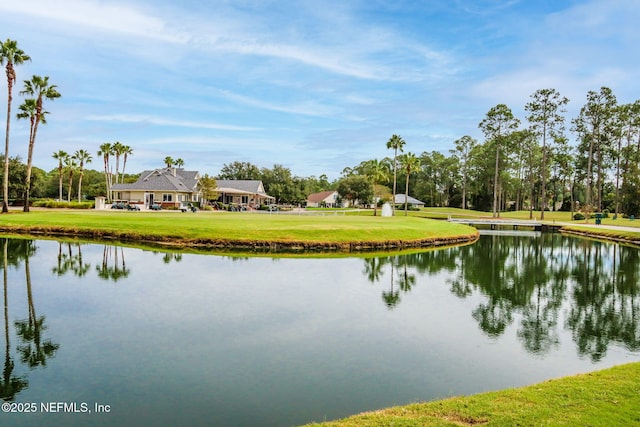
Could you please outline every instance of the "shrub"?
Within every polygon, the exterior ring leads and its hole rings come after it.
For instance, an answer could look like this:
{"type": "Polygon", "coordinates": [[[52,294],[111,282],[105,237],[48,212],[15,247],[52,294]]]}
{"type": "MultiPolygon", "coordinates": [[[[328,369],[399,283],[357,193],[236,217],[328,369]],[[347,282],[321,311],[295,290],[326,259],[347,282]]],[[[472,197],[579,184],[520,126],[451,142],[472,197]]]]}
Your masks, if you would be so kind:
{"type": "Polygon", "coordinates": [[[57,201],[49,199],[50,200],[44,200],[34,201],[32,204],[33,207],[56,208],[84,209],[92,209],[96,206],[94,201],[86,202],[71,202],[57,201]]]}
{"type": "Polygon", "coordinates": [[[581,213],[575,213],[573,217],[574,220],[584,220],[585,218],[585,216],[581,213]]]}

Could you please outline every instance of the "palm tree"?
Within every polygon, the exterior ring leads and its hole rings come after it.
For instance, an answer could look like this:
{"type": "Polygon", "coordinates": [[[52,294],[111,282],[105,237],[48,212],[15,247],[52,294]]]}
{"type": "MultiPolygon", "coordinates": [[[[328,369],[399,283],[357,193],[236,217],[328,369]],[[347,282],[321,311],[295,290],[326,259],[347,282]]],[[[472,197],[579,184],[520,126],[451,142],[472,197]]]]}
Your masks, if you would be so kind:
{"type": "Polygon", "coordinates": [[[124,145],[122,150],[123,158],[123,168],[120,182],[122,183],[124,179],[126,165],[127,159],[129,155],[133,155],[133,151],[131,147],[127,145],[124,145]]]}
{"type": "Polygon", "coordinates": [[[411,172],[414,171],[420,167],[420,159],[414,154],[409,152],[401,157],[401,163],[406,173],[405,198],[405,216],[409,215],[408,214],[408,198],[409,180],[411,172]]]}
{"type": "Polygon", "coordinates": [[[89,163],[92,161],[92,157],[88,151],[81,149],[76,151],[73,157],[79,164],[79,169],[78,192],[78,202],[82,202],[82,192],[81,190],[82,186],[82,182],[84,171],[84,167],[85,163],[89,163]]]}
{"type": "Polygon", "coordinates": [[[164,158],[164,162],[168,169],[169,168],[175,163],[172,157],[168,156],[167,156],[164,158]]]}
{"type": "Polygon", "coordinates": [[[65,168],[68,173],[69,180],[68,189],[68,201],[70,204],[72,192],[72,183],[74,171],[75,171],[77,167],[76,160],[73,156],[68,156],[65,160],[65,168]]]}
{"type": "MultiPolygon", "coordinates": [[[[29,154],[32,155],[32,144],[36,115],[36,103],[35,99],[30,98],[25,100],[23,104],[19,106],[20,112],[16,115],[17,119],[30,119],[29,145],[29,154]]],[[[25,190],[24,211],[28,213],[30,185],[30,168],[29,166],[25,184],[25,190]]],[[[46,122],[43,113],[42,121],[46,122]]]]}
{"type": "Polygon", "coordinates": [[[112,144],[107,142],[100,145],[97,155],[102,157],[104,164],[106,192],[107,201],[111,202],[111,187],[110,164],[110,157],[113,153],[112,144]]]}
{"type": "MultiPolygon", "coordinates": [[[[24,80],[24,90],[19,93],[24,94],[35,96],[35,117],[31,115],[32,119],[31,132],[28,151],[26,178],[26,196],[24,212],[29,212],[29,203],[30,181],[33,157],[33,150],[35,143],[39,122],[46,124],[45,116],[49,113],[43,109],[43,103],[44,99],[53,100],[61,96],[57,90],[57,86],[49,84],[49,76],[44,77],[33,75],[31,80],[24,80]]],[[[31,114],[31,112],[24,111],[20,114],[31,114]]],[[[26,100],[24,105],[30,104],[30,100],[26,100]]]]}
{"type": "Polygon", "coordinates": [[[5,145],[4,166],[3,195],[3,201],[2,212],[8,212],[8,193],[9,171],[9,142],[12,94],[13,85],[16,80],[16,74],[14,68],[14,64],[19,65],[32,59],[18,48],[16,41],[8,39],[4,43],[0,43],[0,64],[6,64],[7,85],[8,91],[6,125],[5,145]]]}
{"type": "Polygon", "coordinates": [[[124,153],[127,147],[118,141],[116,141],[112,146],[113,155],[115,156],[115,181],[116,185],[119,181],[118,179],[119,175],[119,168],[120,158],[124,153]]]}
{"type": "Polygon", "coordinates": [[[397,154],[398,150],[403,153],[403,148],[406,143],[399,135],[394,134],[389,140],[386,145],[388,149],[393,149],[394,151],[393,167],[394,171],[393,186],[393,210],[395,213],[395,199],[396,193],[397,171],[397,154]]]}
{"type": "Polygon", "coordinates": [[[58,200],[62,201],[63,193],[63,178],[62,180],[63,174],[63,164],[68,156],[68,153],[62,150],[57,151],[59,152],[54,152],[52,157],[58,161],[59,183],[59,196],[58,200]]]}
{"type": "MultiPolygon", "coordinates": [[[[389,170],[385,162],[373,159],[366,162],[366,172],[373,182],[374,186],[379,183],[387,180],[389,170]]],[[[378,215],[377,214],[377,202],[375,199],[376,194],[374,189],[374,216],[378,215]]]]}
{"type": "Polygon", "coordinates": [[[178,168],[182,168],[184,165],[184,160],[182,158],[178,158],[172,163],[178,168]]]}

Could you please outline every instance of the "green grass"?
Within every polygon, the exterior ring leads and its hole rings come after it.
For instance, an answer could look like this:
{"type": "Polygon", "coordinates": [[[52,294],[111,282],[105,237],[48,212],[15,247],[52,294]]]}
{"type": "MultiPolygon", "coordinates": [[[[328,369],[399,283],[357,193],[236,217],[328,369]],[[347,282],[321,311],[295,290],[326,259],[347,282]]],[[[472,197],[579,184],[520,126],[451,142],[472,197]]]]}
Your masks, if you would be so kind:
{"type": "Polygon", "coordinates": [[[472,426],[584,426],[603,427],[640,425],[640,363],[632,363],[592,373],[557,379],[526,387],[425,403],[413,404],[360,414],[343,420],[318,424],[310,424],[307,426],[340,427],[389,426],[417,427],[472,426]]]}
{"type": "Polygon", "coordinates": [[[627,243],[640,244],[640,228],[638,231],[622,230],[615,230],[603,228],[595,225],[593,227],[575,226],[571,226],[563,227],[561,231],[598,239],[612,240],[627,243]]]}
{"type": "Polygon", "coordinates": [[[127,240],[144,240],[169,241],[190,245],[232,242],[241,243],[261,242],[334,244],[338,245],[356,242],[370,243],[405,242],[475,235],[475,230],[469,227],[440,221],[432,221],[418,218],[329,215],[325,216],[212,212],[187,213],[177,212],[123,212],[101,211],[40,210],[29,213],[13,213],[0,215],[0,229],[5,232],[26,232],[50,234],[63,234],[115,238],[127,240]]]}

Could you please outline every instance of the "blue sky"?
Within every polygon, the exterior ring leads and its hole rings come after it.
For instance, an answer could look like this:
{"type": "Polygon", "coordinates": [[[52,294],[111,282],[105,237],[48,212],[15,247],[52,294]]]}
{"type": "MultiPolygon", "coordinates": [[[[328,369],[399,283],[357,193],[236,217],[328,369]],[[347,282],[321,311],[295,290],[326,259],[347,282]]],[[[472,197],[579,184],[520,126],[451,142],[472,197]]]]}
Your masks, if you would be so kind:
{"type": "MultiPolygon", "coordinates": [[[[140,0],[118,1],[72,0],[0,1],[0,39],[14,38],[33,61],[17,68],[19,84],[14,103],[14,112],[23,99],[17,93],[32,74],[48,75],[63,96],[47,105],[49,123],[39,129],[34,164],[48,171],[56,166],[53,151],[85,149],[94,154],[93,168],[100,170],[102,165],[95,153],[101,143],[119,141],[135,150],[126,167],[129,173],[162,166],[165,155],[184,159],[186,168],[216,175],[225,162],[248,161],[264,168],[281,163],[299,177],[324,174],[337,179],[342,169],[365,160],[393,155],[385,146],[392,134],[402,135],[410,152],[449,151],[455,140],[466,134],[483,141],[477,126],[490,108],[505,102],[524,121],[524,106],[536,89],[554,88],[570,99],[566,117],[573,118],[585,102],[587,91],[609,86],[622,104],[640,99],[640,26],[640,4],[637,0],[541,1],[459,0],[232,0],[192,1],[140,0]]],[[[12,122],[11,154],[26,158],[28,123],[12,122]]],[[[6,79],[0,92],[6,104],[6,79]]]]}

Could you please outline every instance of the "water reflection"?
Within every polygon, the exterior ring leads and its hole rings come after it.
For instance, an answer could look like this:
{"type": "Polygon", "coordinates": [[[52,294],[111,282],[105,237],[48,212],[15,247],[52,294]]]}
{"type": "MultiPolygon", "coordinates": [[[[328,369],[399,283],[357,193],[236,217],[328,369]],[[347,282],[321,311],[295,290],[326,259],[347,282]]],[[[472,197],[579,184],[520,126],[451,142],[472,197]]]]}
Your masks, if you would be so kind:
{"type": "Polygon", "coordinates": [[[91,267],[90,263],[86,263],[83,261],[82,250],[82,244],[69,242],[64,243],[62,242],[58,242],[58,252],[56,265],[51,271],[58,276],[63,276],[70,272],[79,277],[82,277],[87,274],[91,267]],[[66,247],[66,251],[62,249],[66,247]]]}
{"type": "MultiPolygon", "coordinates": [[[[536,236],[483,236],[473,245],[400,255],[311,259],[197,255],[74,242],[40,241],[3,239],[4,367],[0,385],[0,398],[39,402],[95,400],[109,404],[115,409],[101,425],[297,425],[403,403],[516,386],[588,370],[637,359],[640,354],[640,267],[638,249],[547,234],[536,236]],[[176,406],[167,405],[166,389],[171,389],[176,406]]],[[[96,419],[77,415],[64,425],[95,425],[96,419]]],[[[30,425],[32,419],[13,417],[10,425],[30,425]]]]}
{"type": "Polygon", "coordinates": [[[463,300],[477,294],[483,299],[470,313],[482,331],[491,338],[499,338],[518,317],[517,335],[524,348],[531,354],[545,355],[559,345],[558,320],[565,300],[571,303],[563,326],[570,330],[580,356],[588,356],[594,362],[603,358],[610,343],[620,343],[633,352],[640,350],[640,271],[639,252],[637,248],[565,237],[558,234],[541,234],[534,238],[527,236],[485,236],[472,245],[406,255],[365,259],[364,274],[370,282],[377,283],[389,272],[389,287],[382,290],[382,299],[389,309],[397,307],[401,300],[425,276],[449,273],[446,280],[452,294],[463,300]]]}
{"type": "Polygon", "coordinates": [[[4,238],[2,242],[3,250],[3,260],[2,264],[3,276],[4,322],[5,355],[2,382],[0,386],[0,398],[6,401],[11,401],[15,399],[17,394],[28,388],[29,383],[26,375],[14,375],[15,363],[11,353],[11,345],[9,325],[8,276],[9,266],[19,269],[21,260],[24,264],[24,268],[28,308],[28,319],[14,321],[16,336],[20,339],[16,349],[22,363],[30,369],[46,366],[47,359],[52,358],[60,346],[44,336],[46,329],[45,316],[36,314],[31,279],[30,259],[36,252],[35,242],[30,240],[14,240],[4,238]]]}
{"type": "Polygon", "coordinates": [[[129,276],[130,270],[126,264],[124,252],[124,248],[111,245],[104,245],[102,256],[102,260],[100,264],[95,267],[99,278],[116,282],[129,276]]]}

